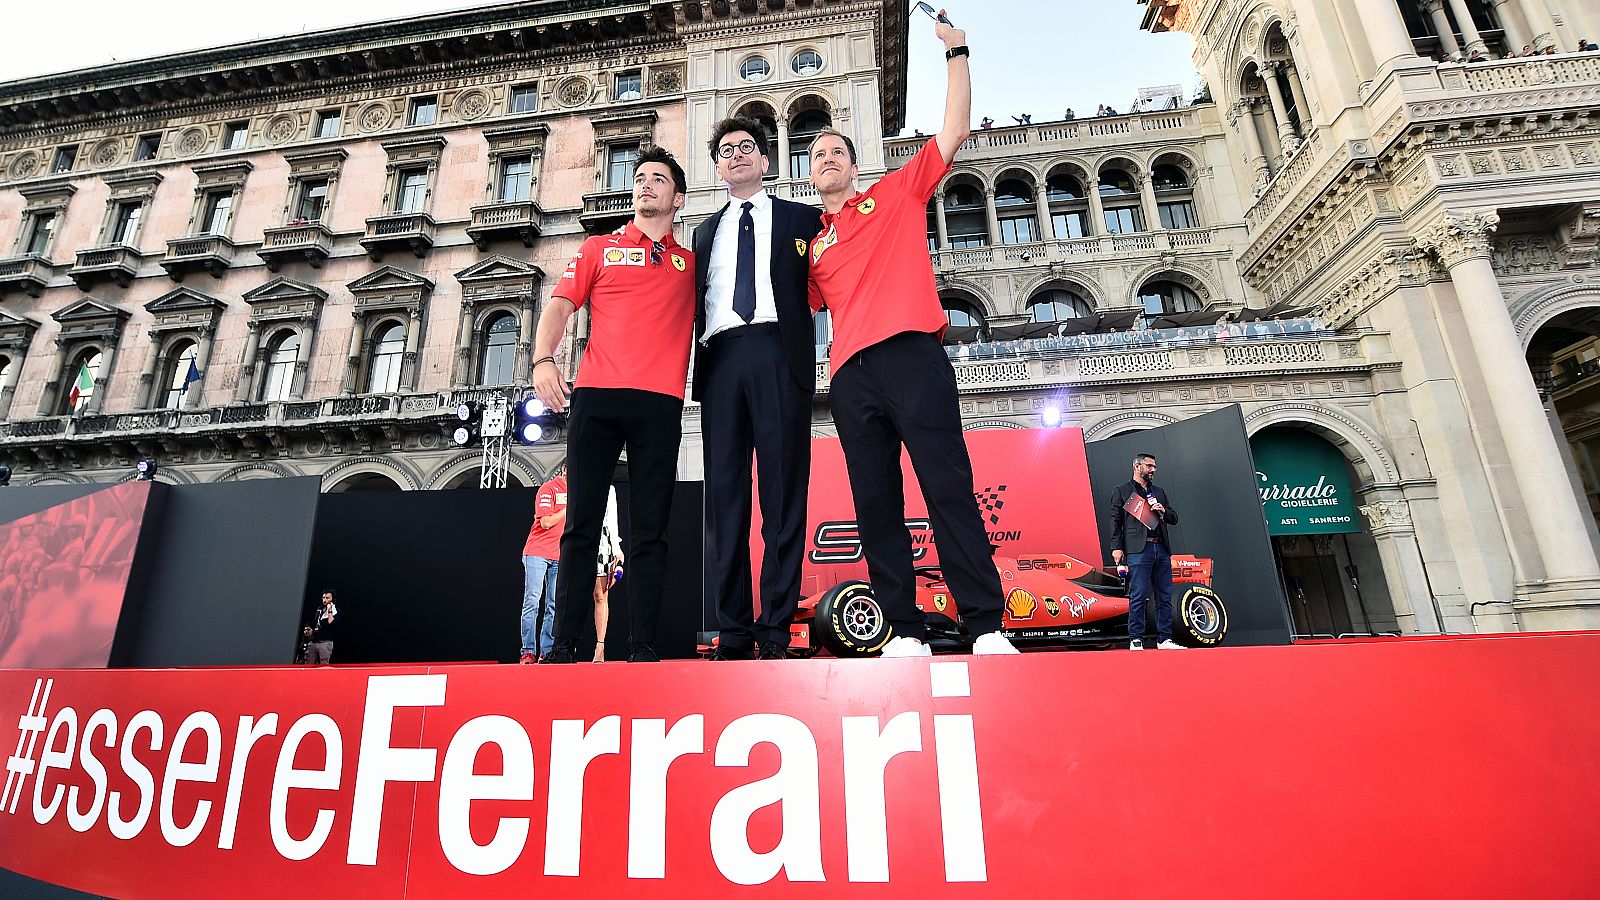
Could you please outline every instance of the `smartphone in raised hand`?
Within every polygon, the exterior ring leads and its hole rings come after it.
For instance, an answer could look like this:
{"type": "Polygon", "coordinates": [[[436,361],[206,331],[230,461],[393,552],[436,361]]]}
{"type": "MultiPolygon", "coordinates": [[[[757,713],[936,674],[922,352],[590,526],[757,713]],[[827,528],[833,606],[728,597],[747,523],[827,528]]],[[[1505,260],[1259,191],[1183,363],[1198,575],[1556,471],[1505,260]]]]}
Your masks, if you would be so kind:
{"type": "Polygon", "coordinates": [[[917,2],[915,9],[918,11],[922,11],[932,18],[947,25],[952,25],[951,21],[944,15],[935,11],[934,7],[930,3],[924,2],[917,2]]]}

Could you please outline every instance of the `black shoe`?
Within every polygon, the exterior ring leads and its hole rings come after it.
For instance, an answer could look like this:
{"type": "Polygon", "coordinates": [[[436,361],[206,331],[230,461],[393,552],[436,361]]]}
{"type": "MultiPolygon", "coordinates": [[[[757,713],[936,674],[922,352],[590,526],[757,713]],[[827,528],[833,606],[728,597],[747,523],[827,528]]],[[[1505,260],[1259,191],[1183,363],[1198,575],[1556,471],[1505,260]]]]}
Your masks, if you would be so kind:
{"type": "Polygon", "coordinates": [[[575,664],[577,660],[572,644],[558,642],[552,648],[540,661],[541,664],[575,664]]]}
{"type": "Polygon", "coordinates": [[[725,648],[719,644],[710,655],[709,659],[716,661],[748,660],[754,658],[750,647],[741,648],[725,648]]]}
{"type": "Polygon", "coordinates": [[[661,661],[659,656],[650,644],[646,643],[637,643],[632,646],[628,660],[630,663],[647,662],[659,662],[661,661]]]}
{"type": "Polygon", "coordinates": [[[781,660],[787,658],[787,649],[779,644],[775,641],[767,641],[761,643],[757,659],[763,660],[781,660]]]}

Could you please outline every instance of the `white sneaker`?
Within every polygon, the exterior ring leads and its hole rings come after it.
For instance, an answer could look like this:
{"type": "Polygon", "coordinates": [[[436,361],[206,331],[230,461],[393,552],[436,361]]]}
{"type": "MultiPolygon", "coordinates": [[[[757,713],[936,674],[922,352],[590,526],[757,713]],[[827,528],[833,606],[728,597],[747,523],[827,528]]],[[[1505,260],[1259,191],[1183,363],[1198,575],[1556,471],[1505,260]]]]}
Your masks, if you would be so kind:
{"type": "Polygon", "coordinates": [[[1157,645],[1157,649],[1166,650],[1178,650],[1187,649],[1187,648],[1170,639],[1159,642],[1157,645]]]}
{"type": "Polygon", "coordinates": [[[1145,649],[1144,641],[1140,640],[1132,640],[1128,649],[1135,651],[1141,651],[1145,649]]]}
{"type": "Polygon", "coordinates": [[[881,654],[883,658],[928,657],[932,655],[931,649],[922,641],[908,636],[893,637],[885,647],[881,654]]]}
{"type": "Polygon", "coordinates": [[[978,636],[972,644],[972,654],[977,655],[1011,655],[1020,653],[999,630],[978,636]]]}

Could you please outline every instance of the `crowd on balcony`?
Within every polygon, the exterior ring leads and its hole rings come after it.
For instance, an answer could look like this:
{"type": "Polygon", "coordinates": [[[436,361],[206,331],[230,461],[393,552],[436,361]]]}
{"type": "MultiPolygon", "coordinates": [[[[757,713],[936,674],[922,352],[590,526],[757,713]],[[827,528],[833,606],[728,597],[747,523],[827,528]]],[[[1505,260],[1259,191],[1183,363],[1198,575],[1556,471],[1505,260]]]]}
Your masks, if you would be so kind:
{"type": "Polygon", "coordinates": [[[1062,353],[1101,350],[1131,350],[1160,347],[1218,345],[1247,340],[1325,336],[1329,331],[1319,318],[1304,315],[1264,319],[1259,316],[1225,314],[1215,324],[1170,326],[1171,317],[1140,317],[1129,327],[1106,327],[1102,330],[1077,330],[1083,327],[1067,323],[1056,323],[1055,333],[1037,334],[1038,323],[975,329],[951,328],[946,335],[946,352],[951,359],[961,361],[1034,357],[1062,353]]]}

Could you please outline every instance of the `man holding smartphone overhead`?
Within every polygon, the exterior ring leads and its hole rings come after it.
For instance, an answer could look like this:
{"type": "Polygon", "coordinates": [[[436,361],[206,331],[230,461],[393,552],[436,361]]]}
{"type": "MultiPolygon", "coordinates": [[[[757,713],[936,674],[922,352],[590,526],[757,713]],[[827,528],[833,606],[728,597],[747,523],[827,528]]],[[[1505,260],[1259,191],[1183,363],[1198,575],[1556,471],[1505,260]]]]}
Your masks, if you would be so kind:
{"type": "MultiPolygon", "coordinates": [[[[828,307],[834,324],[830,402],[844,454],[870,579],[894,635],[884,649],[884,656],[928,656],[923,616],[915,604],[915,582],[910,536],[905,527],[901,453],[908,450],[932,520],[940,563],[977,654],[1017,653],[1001,633],[1002,593],[991,549],[972,491],[973,476],[961,425],[954,372],[939,337],[947,326],[926,245],[926,206],[970,129],[971,87],[966,36],[940,11],[935,27],[947,60],[948,84],[944,126],[904,168],[889,174],[864,193],[854,190],[857,162],[853,142],[841,132],[826,129],[810,146],[811,178],[823,201],[822,230],[811,246],[810,288],[812,308],[828,307]]],[[[932,15],[932,8],[921,2],[917,8],[932,15]]]]}

